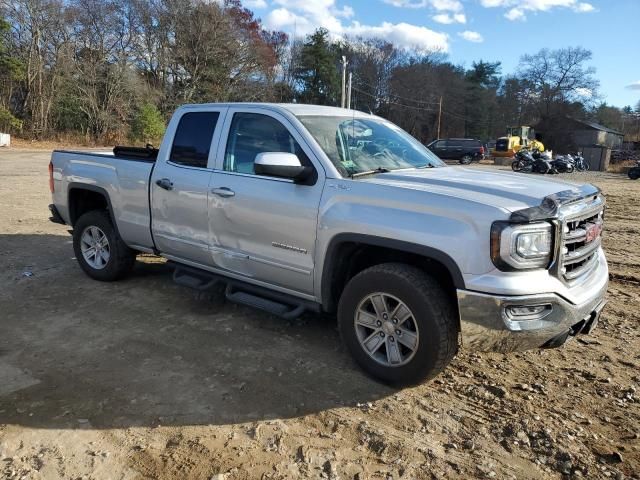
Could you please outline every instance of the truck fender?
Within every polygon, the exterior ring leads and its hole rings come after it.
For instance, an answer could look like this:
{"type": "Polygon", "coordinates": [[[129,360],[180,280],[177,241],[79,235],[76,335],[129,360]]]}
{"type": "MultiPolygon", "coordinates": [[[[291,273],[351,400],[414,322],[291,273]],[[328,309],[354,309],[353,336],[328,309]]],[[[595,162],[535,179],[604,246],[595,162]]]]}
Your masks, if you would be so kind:
{"type": "Polygon", "coordinates": [[[462,273],[455,261],[447,253],[435,248],[394,239],[363,234],[349,233],[336,234],[331,240],[326,250],[321,280],[321,299],[324,311],[330,311],[332,307],[331,280],[335,270],[342,259],[337,257],[336,252],[341,244],[352,242],[370,246],[381,247],[405,253],[415,254],[431,260],[437,261],[445,267],[451,278],[456,289],[464,289],[465,285],[462,273]]]}
{"type": "Polygon", "coordinates": [[[67,199],[69,207],[69,214],[71,226],[73,226],[77,220],[79,216],[74,213],[75,208],[72,208],[71,199],[71,194],[73,190],[82,190],[91,191],[99,194],[104,197],[105,201],[106,201],[108,213],[111,220],[119,237],[120,235],[110,197],[106,189],[98,186],[79,182],[71,182],[68,184],[67,195],[67,199]]]}

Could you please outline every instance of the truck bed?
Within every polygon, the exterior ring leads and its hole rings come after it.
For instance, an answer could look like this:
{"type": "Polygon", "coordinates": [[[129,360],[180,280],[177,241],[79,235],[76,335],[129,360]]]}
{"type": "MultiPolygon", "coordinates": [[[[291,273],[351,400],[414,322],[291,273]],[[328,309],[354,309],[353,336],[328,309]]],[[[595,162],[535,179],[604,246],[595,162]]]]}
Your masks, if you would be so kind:
{"type": "Polygon", "coordinates": [[[149,197],[149,184],[156,157],[143,157],[132,155],[116,155],[112,152],[54,150],[52,156],[54,183],[55,187],[54,200],[60,214],[67,224],[72,224],[72,213],[69,208],[69,197],[73,189],[84,189],[101,193],[106,196],[120,235],[127,244],[142,250],[149,250],[154,247],[150,227],[151,219],[149,197]]]}

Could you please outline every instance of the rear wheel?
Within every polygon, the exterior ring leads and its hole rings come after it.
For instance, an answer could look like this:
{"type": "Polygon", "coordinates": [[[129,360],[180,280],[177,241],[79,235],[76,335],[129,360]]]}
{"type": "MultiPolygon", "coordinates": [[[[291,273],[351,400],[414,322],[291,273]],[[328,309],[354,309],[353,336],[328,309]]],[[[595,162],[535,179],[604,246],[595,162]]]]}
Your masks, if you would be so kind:
{"type": "Polygon", "coordinates": [[[631,168],[628,173],[628,177],[633,180],[640,178],[640,167],[633,167],[635,168],[631,168]]]}
{"type": "Polygon", "coordinates": [[[460,163],[464,165],[467,165],[471,163],[473,159],[471,155],[467,154],[460,159],[460,163]]]}
{"type": "Polygon", "coordinates": [[[458,327],[454,310],[446,293],[434,279],[415,267],[394,262],[375,266],[360,272],[348,283],[340,299],[338,311],[339,329],[344,342],[357,363],[368,373],[386,382],[396,384],[410,384],[434,377],[448,365],[457,352],[458,327]]]}
{"type": "Polygon", "coordinates": [[[95,210],[83,214],[75,223],[73,233],[73,243],[76,259],[85,273],[94,279],[102,281],[112,281],[123,277],[131,270],[135,262],[136,252],[128,247],[118,235],[107,212],[99,210],[95,210]]]}

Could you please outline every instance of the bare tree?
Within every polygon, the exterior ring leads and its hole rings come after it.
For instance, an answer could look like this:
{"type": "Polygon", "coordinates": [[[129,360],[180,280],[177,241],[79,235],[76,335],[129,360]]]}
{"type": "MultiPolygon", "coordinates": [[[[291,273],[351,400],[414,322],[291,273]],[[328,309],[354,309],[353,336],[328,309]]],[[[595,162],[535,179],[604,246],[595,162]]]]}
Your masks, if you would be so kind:
{"type": "Polygon", "coordinates": [[[523,100],[537,105],[539,114],[543,116],[549,116],[553,114],[553,107],[559,104],[577,101],[586,102],[595,97],[600,83],[595,79],[595,68],[584,65],[592,59],[592,52],[581,47],[569,47],[556,50],[544,49],[533,55],[524,55],[521,59],[517,75],[525,87],[523,100]]]}

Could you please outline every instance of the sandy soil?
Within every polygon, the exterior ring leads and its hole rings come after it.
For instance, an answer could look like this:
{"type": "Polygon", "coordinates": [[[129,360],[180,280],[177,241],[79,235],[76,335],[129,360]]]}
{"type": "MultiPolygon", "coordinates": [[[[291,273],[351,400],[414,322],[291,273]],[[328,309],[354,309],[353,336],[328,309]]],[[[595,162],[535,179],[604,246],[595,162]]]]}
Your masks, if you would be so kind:
{"type": "Polygon", "coordinates": [[[0,478],[51,479],[103,478],[118,479],[373,478],[632,478],[640,472],[640,345],[638,324],[640,320],[640,183],[615,174],[574,174],[572,178],[593,182],[608,195],[605,244],[612,273],[608,306],[595,333],[558,349],[507,355],[461,353],[446,372],[431,383],[396,391],[363,376],[340,345],[334,319],[312,314],[290,323],[244,307],[226,303],[219,297],[201,298],[171,282],[170,271],[158,258],[141,257],[131,278],[111,285],[89,280],[77,267],[66,228],[48,222],[47,152],[0,149],[0,431],[0,478]]]}

